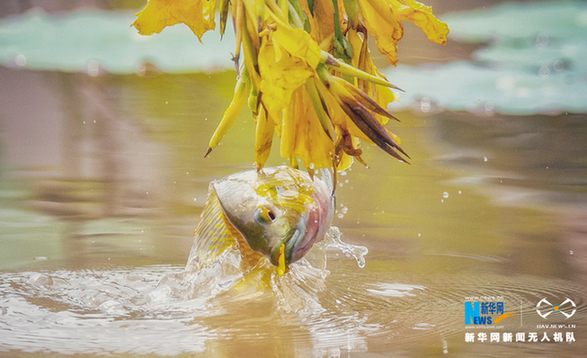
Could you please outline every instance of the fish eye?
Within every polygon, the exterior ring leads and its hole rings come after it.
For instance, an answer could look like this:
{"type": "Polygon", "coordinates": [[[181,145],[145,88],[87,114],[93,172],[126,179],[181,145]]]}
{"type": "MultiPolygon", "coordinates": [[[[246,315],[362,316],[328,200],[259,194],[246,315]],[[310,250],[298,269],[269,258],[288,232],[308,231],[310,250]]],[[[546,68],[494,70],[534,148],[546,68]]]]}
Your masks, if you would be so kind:
{"type": "Polygon", "coordinates": [[[259,207],[255,212],[254,216],[255,220],[257,223],[265,225],[275,221],[276,217],[276,214],[270,208],[266,207],[259,207]]]}

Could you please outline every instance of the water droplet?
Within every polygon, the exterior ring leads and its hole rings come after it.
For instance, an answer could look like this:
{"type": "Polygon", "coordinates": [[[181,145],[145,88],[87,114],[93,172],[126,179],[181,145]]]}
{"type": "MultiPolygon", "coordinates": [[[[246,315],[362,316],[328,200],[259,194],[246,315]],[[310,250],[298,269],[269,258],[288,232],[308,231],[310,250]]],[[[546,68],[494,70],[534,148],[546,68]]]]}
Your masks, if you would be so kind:
{"type": "Polygon", "coordinates": [[[197,200],[197,198],[194,197],[193,200],[195,203],[197,200]]]}
{"type": "Polygon", "coordinates": [[[558,60],[553,63],[553,69],[558,72],[562,71],[564,68],[565,67],[563,62],[559,60],[558,60]]]}
{"type": "Polygon", "coordinates": [[[348,207],[343,207],[341,210],[342,213],[345,214],[347,213],[348,209],[348,207]]]}
{"type": "Polygon", "coordinates": [[[548,67],[549,66],[544,65],[542,66],[541,66],[538,72],[540,77],[545,77],[549,75],[550,71],[548,67]]]}
{"type": "Polygon", "coordinates": [[[25,66],[27,61],[25,56],[21,54],[20,54],[15,57],[15,64],[20,67],[21,67],[25,66]]]}
{"type": "Polygon", "coordinates": [[[460,189],[458,192],[459,195],[462,193],[460,189]]]}
{"type": "Polygon", "coordinates": [[[573,255],[573,250],[570,250],[570,255],[573,255]]]}
{"type": "Polygon", "coordinates": [[[189,175],[189,172],[186,172],[186,175],[189,175]]]}
{"type": "Polygon", "coordinates": [[[345,171],[341,171],[339,174],[339,175],[344,176],[348,175],[347,174],[347,172],[345,171]]]}
{"type": "Polygon", "coordinates": [[[421,100],[420,107],[422,108],[420,108],[422,112],[426,113],[430,111],[430,99],[427,97],[423,97],[421,100]]]}
{"type": "Polygon", "coordinates": [[[486,102],[484,106],[485,112],[486,115],[490,116],[494,114],[495,105],[491,102],[486,102]]]}
{"type": "Polygon", "coordinates": [[[209,119],[207,117],[203,120],[207,121],[209,119]]]}
{"type": "Polygon", "coordinates": [[[96,60],[92,60],[88,62],[87,68],[87,72],[89,76],[94,77],[98,76],[100,71],[100,67],[98,62],[96,60]]]}
{"type": "Polygon", "coordinates": [[[337,215],[339,219],[340,217],[342,219],[344,216],[344,214],[340,213],[337,215]]]}
{"type": "Polygon", "coordinates": [[[421,233],[418,233],[417,236],[420,237],[421,237],[421,233]]]}
{"type": "Polygon", "coordinates": [[[314,163],[310,163],[309,165],[309,169],[313,170],[315,168],[314,163]]]}
{"type": "Polygon", "coordinates": [[[546,47],[549,41],[549,36],[545,33],[540,33],[536,38],[536,46],[539,47],[546,47]]]}
{"type": "Polygon", "coordinates": [[[449,197],[449,193],[445,191],[444,193],[443,191],[443,198],[448,198],[449,197]]]}
{"type": "Polygon", "coordinates": [[[487,159],[489,158],[485,157],[483,158],[484,162],[487,162],[489,160],[487,159]]]}
{"type": "Polygon", "coordinates": [[[146,194],[148,195],[149,193],[147,190],[146,194]]]}
{"type": "Polygon", "coordinates": [[[165,101],[165,104],[168,104],[168,101],[165,101]]]}
{"type": "Polygon", "coordinates": [[[441,201],[442,204],[444,201],[444,199],[439,200],[441,201]]]}

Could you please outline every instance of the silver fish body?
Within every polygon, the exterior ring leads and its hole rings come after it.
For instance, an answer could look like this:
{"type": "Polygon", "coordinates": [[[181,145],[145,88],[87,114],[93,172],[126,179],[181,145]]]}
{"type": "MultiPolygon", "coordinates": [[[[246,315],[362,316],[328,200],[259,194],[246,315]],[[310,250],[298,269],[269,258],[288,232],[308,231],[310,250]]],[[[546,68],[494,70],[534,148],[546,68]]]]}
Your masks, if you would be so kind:
{"type": "Polygon", "coordinates": [[[210,262],[224,250],[234,246],[238,247],[242,254],[252,264],[262,255],[268,258],[272,264],[278,266],[280,259],[285,261],[285,267],[302,258],[311,248],[313,244],[322,240],[331,224],[334,210],[334,198],[331,187],[324,181],[316,177],[311,180],[307,173],[285,166],[266,168],[258,172],[254,170],[234,174],[210,183],[208,197],[195,234],[195,243],[192,255],[197,255],[202,263],[210,262]]]}

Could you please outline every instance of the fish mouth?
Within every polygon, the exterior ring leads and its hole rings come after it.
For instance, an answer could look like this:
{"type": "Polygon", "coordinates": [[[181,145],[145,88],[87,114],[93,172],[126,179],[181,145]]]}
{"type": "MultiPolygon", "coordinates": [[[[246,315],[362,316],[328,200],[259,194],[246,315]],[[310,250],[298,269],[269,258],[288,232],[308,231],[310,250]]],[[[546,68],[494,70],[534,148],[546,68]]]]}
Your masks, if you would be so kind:
{"type": "Polygon", "coordinates": [[[285,255],[285,266],[287,267],[291,264],[296,242],[304,235],[297,227],[292,229],[280,240],[277,243],[272,249],[269,256],[271,263],[276,266],[279,266],[279,260],[281,255],[285,255]],[[282,244],[285,247],[282,254],[281,248],[282,244]]]}
{"type": "Polygon", "coordinates": [[[271,250],[269,257],[272,264],[279,267],[279,260],[281,255],[284,255],[285,266],[287,267],[292,263],[298,260],[306,254],[312,246],[314,242],[313,241],[306,231],[306,220],[304,218],[281,239],[277,243],[271,250]],[[281,248],[282,244],[285,247],[282,254],[281,248]]]}

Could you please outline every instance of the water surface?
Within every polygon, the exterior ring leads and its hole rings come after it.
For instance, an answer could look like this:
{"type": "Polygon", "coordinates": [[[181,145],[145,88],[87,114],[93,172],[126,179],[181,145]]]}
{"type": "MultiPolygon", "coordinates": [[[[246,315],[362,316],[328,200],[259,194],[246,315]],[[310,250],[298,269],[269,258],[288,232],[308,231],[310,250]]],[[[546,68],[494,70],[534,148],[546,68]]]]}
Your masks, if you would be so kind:
{"type": "MultiPolygon", "coordinates": [[[[364,269],[338,249],[314,250],[314,266],[300,266],[287,282],[246,293],[226,291],[206,295],[174,295],[172,278],[183,272],[200,210],[204,204],[208,181],[252,166],[252,121],[246,112],[210,158],[202,159],[207,140],[229,99],[234,73],[181,76],[162,75],[150,78],[106,76],[91,80],[83,75],[1,69],[2,85],[2,229],[0,319],[0,349],[9,354],[144,354],[162,356],[184,353],[220,356],[248,355],[310,356],[377,356],[380,352],[401,355],[479,354],[488,350],[499,356],[533,353],[545,355],[561,352],[577,354],[584,345],[585,283],[585,184],[586,123],[581,115],[509,117],[496,114],[489,116],[447,112],[435,114],[397,113],[403,122],[394,127],[412,158],[412,165],[398,163],[371,147],[364,151],[369,170],[358,164],[338,177],[336,225],[342,233],[342,241],[369,248],[364,269]],[[536,303],[544,297],[560,301],[569,296],[578,306],[578,312],[564,323],[573,322],[576,340],[573,344],[465,343],[464,302],[468,296],[502,296],[507,308],[517,313],[499,331],[533,331],[542,320],[535,312],[536,303]]],[[[275,154],[269,161],[271,166],[283,163],[275,154]]]]}

